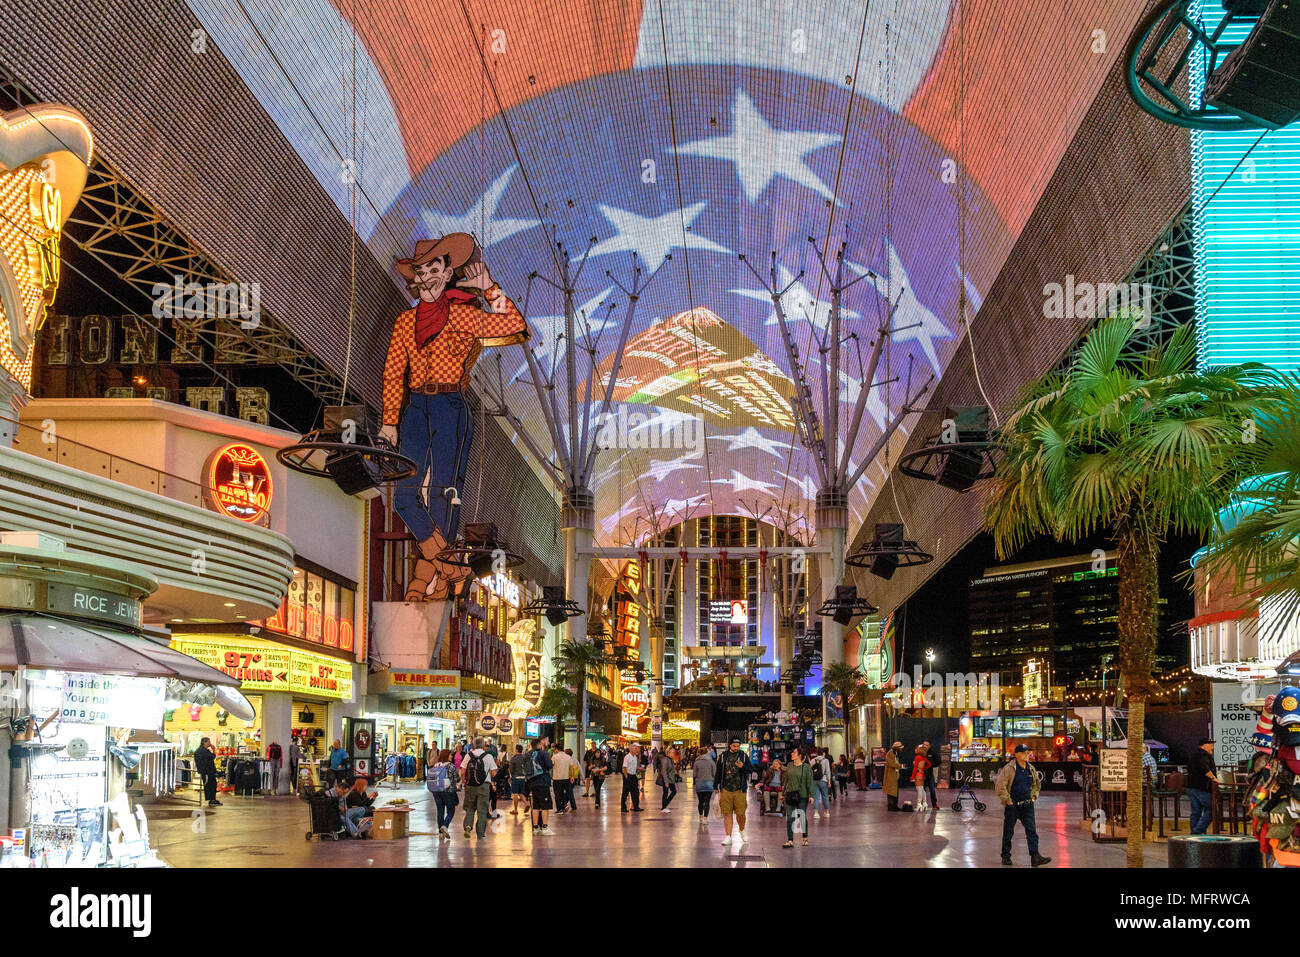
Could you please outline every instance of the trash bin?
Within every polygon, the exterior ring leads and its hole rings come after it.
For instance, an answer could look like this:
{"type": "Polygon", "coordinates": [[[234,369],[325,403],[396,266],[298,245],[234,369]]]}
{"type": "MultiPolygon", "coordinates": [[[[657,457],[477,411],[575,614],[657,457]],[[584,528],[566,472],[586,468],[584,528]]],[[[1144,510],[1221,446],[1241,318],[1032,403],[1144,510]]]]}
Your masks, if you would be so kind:
{"type": "Polygon", "coordinates": [[[1262,867],[1262,857],[1257,840],[1244,836],[1218,835],[1174,835],[1168,839],[1168,864],[1170,868],[1219,869],[1257,869],[1262,867]]]}

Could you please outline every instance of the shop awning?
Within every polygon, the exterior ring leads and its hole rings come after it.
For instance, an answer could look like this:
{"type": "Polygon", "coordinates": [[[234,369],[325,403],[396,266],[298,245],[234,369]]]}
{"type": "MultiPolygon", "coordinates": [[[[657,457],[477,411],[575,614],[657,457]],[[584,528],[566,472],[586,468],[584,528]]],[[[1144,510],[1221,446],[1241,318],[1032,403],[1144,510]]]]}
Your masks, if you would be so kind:
{"type": "Polygon", "coordinates": [[[146,677],[175,678],[187,681],[238,688],[240,681],[169,647],[129,633],[105,626],[91,626],[49,616],[12,614],[0,616],[0,669],[15,669],[22,666],[37,669],[146,677]]]}

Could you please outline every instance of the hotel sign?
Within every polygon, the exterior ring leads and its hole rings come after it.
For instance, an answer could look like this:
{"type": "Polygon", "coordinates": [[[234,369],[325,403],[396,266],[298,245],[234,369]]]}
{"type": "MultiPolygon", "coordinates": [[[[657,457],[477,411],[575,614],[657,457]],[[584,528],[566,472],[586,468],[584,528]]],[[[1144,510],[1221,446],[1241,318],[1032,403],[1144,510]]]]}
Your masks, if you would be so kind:
{"type": "Polygon", "coordinates": [[[344,701],[353,701],[353,683],[351,665],[341,660],[285,647],[257,639],[222,638],[218,639],[174,638],[170,646],[239,680],[243,691],[301,693],[344,701]]]}

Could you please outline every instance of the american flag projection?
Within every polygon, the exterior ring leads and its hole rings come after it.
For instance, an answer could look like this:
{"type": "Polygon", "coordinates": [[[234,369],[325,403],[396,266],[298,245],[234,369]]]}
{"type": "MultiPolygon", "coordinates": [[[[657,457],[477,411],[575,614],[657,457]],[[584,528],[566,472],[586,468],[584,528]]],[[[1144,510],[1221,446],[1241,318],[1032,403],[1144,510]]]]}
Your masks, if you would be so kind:
{"type": "MultiPolygon", "coordinates": [[[[192,11],[341,210],[349,211],[350,179],[358,184],[357,230],[380,264],[410,255],[414,240],[462,230],[477,235],[496,281],[527,312],[541,369],[551,372],[564,326],[560,294],[528,274],[557,278],[556,243],[588,259],[575,300],[580,326],[596,349],[595,395],[612,386],[616,423],[596,463],[598,536],[606,541],[628,532],[647,506],[734,513],[754,504],[801,508],[816,492],[809,454],[797,440],[790,405],[797,378],[781,342],[772,300],[739,255],[768,279],[773,265],[804,373],[824,418],[824,403],[842,402],[846,421],[864,384],[857,370],[892,302],[897,332],[881,361],[851,464],[875,442],[908,385],[942,374],[964,335],[957,315],[963,291],[974,313],[999,271],[1143,6],[1142,0],[967,0],[878,0],[867,5],[847,0],[626,0],[577,4],[556,0],[403,0],[372,2],[188,0],[192,11]],[[830,287],[808,237],[829,253],[844,247],[844,281],[866,276],[844,296],[845,360],[840,382],[828,382],[817,340],[830,314],[830,287]],[[629,304],[614,280],[630,287],[633,256],[646,273],[660,270],[636,309],[623,367],[612,385],[607,374],[629,304]],[[354,143],[356,156],[341,167],[335,144],[354,143]],[[963,204],[967,230],[963,258],[958,236],[963,204]]],[[[538,446],[550,445],[520,346],[500,353],[507,397],[538,446]]],[[[883,454],[850,493],[854,524],[861,521],[883,479],[883,454]]],[[[913,416],[897,435],[891,462],[917,420],[913,416]]]]}

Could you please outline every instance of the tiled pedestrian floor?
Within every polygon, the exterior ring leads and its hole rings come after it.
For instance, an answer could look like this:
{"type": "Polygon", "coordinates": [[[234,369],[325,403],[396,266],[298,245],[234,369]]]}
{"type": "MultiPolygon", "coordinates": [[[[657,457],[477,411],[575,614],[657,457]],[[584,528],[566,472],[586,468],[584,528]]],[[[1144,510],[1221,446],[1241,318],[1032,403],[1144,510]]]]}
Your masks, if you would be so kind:
{"type": "MultiPolygon", "coordinates": [[[[596,810],[591,799],[579,797],[579,812],[551,817],[552,838],[533,835],[526,815],[511,815],[506,801],[484,839],[464,839],[460,807],[448,842],[437,838],[433,804],[424,788],[413,785],[396,790],[380,788],[380,803],[398,795],[412,802],[410,838],[395,841],[303,839],[308,827],[308,805],[295,797],[223,797],[224,806],[198,815],[191,796],[149,806],[151,842],[165,861],[176,867],[432,867],[465,866],[522,867],[999,867],[1002,814],[994,801],[985,813],[951,811],[945,790],[939,792],[942,809],[926,814],[887,813],[882,791],[851,792],[822,820],[810,822],[810,846],[784,849],[784,818],[754,814],[756,793],[750,792],[749,842],[741,849],[721,847],[724,833],[715,798],[707,825],[698,822],[694,795],[684,786],[667,815],[659,811],[659,788],[648,788],[642,814],[623,814],[613,801],[596,810]]],[[[1124,845],[1094,843],[1089,832],[1079,827],[1080,796],[1043,794],[1037,806],[1041,852],[1053,858],[1052,867],[1123,867],[1124,845]]],[[[1029,866],[1024,834],[1018,828],[1012,854],[1018,867],[1029,866]]],[[[1165,865],[1164,846],[1147,844],[1147,866],[1165,865]]]]}

